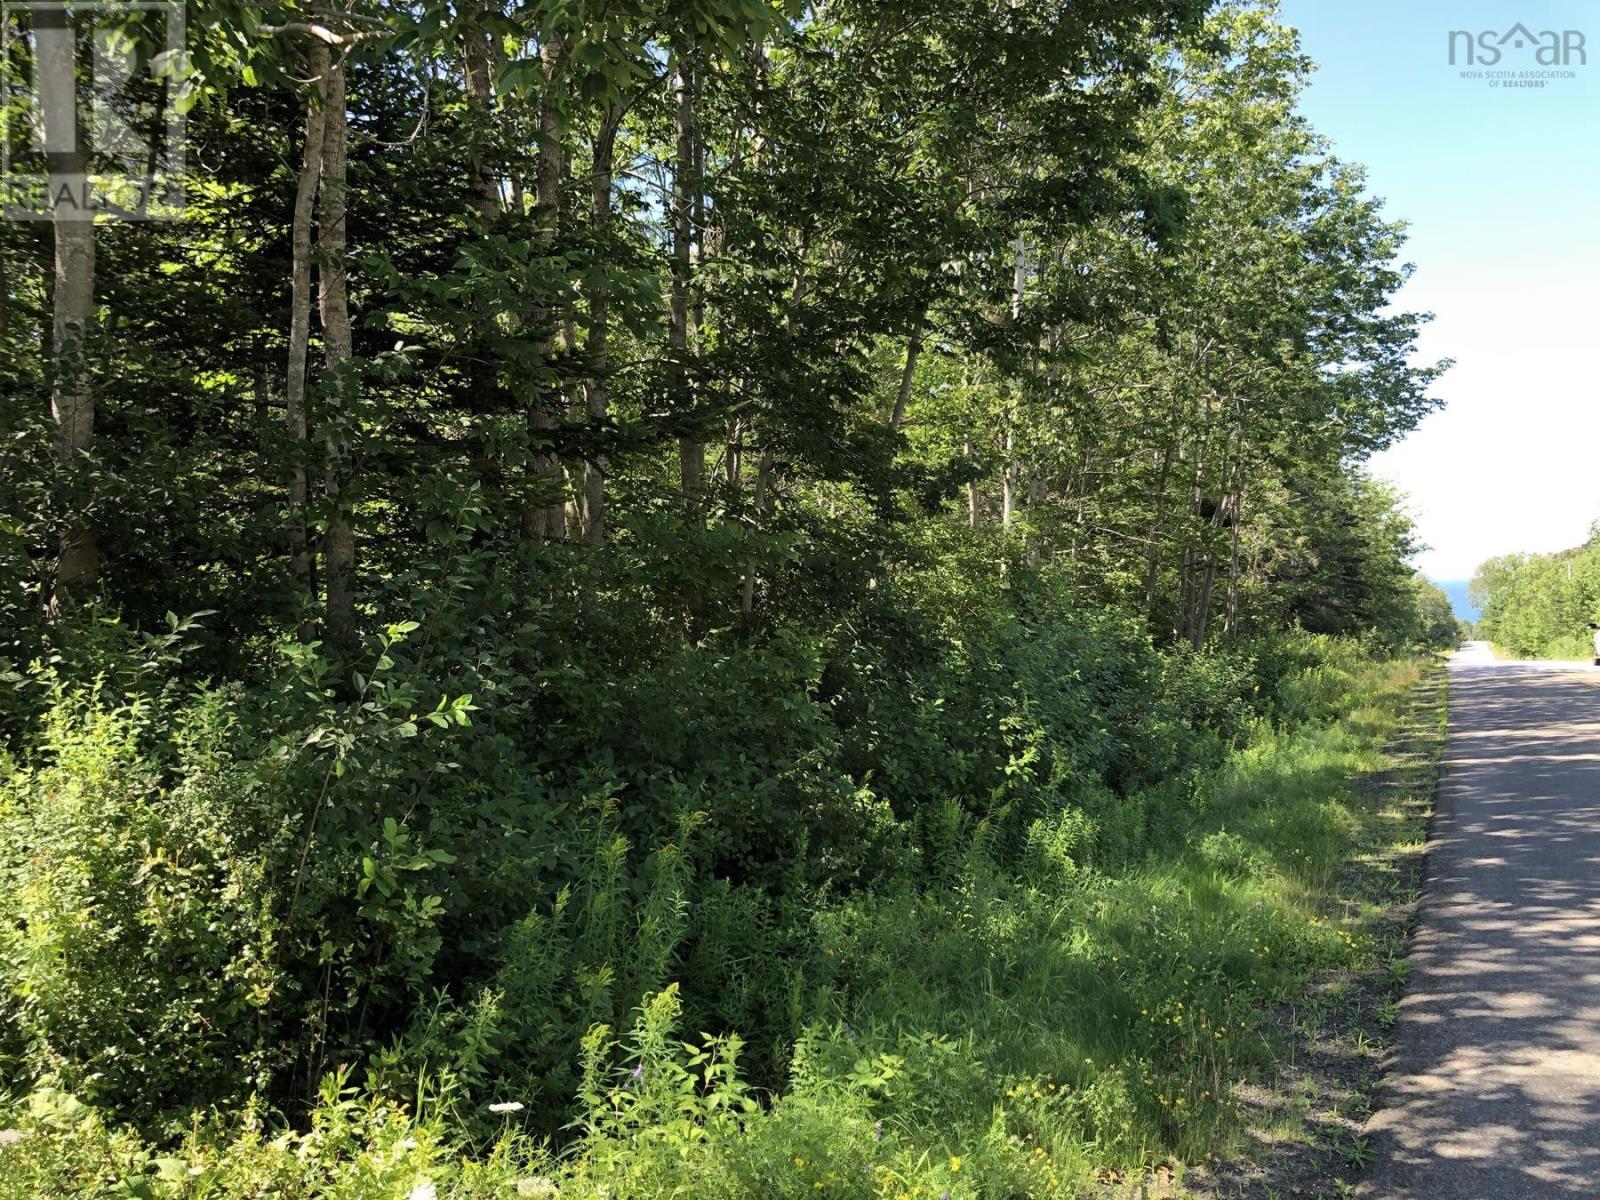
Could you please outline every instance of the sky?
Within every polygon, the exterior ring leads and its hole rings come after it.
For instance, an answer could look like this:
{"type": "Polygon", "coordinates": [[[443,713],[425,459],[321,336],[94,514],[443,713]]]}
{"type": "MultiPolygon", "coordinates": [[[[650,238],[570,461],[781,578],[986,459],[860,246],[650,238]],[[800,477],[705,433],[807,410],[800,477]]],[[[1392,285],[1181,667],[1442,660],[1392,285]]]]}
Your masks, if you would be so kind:
{"type": "MultiPolygon", "coordinates": [[[[1600,2],[1579,0],[1281,0],[1283,17],[1301,31],[1303,51],[1319,64],[1301,108],[1343,158],[1366,164],[1370,191],[1386,200],[1386,212],[1411,224],[1405,258],[1417,268],[1398,300],[1401,307],[1436,314],[1418,342],[1420,361],[1455,360],[1434,391],[1447,404],[1370,467],[1405,491],[1425,549],[1416,562],[1435,581],[1466,579],[1483,559],[1512,551],[1549,551],[1580,544],[1600,514],[1600,410],[1594,384],[1600,324],[1600,2]],[[1459,40],[1456,66],[1448,62],[1451,30],[1504,33],[1520,22],[1533,32],[1574,30],[1584,36],[1589,64],[1570,63],[1575,79],[1550,80],[1544,88],[1510,88],[1461,77],[1467,66],[1459,40]]],[[[1494,70],[1543,68],[1509,43],[1494,70]]]]}

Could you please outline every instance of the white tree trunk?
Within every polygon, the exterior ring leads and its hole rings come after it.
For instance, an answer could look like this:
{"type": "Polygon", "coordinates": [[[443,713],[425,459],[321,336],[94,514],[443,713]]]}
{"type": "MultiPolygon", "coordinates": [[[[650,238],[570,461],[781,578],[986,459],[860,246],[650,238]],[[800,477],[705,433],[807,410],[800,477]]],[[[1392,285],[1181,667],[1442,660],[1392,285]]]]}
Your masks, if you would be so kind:
{"type": "MultiPolygon", "coordinates": [[[[87,179],[87,159],[77,112],[75,48],[76,40],[65,9],[35,9],[42,97],[45,110],[49,189],[53,201],[54,267],[51,334],[52,383],[51,406],[59,468],[68,479],[84,474],[84,460],[93,443],[95,411],[88,350],[94,329],[95,237],[87,179]]],[[[99,572],[99,546],[86,506],[85,488],[71,488],[75,510],[67,517],[60,538],[50,609],[58,613],[67,597],[94,584],[99,572]]]]}
{"type": "Polygon", "coordinates": [[[310,593],[311,563],[306,524],[306,509],[308,497],[307,450],[309,425],[307,406],[307,369],[311,308],[312,228],[316,196],[322,171],[329,60],[327,45],[314,39],[307,56],[312,88],[307,96],[304,155],[298,180],[291,226],[291,301],[285,420],[293,458],[289,490],[289,542],[293,572],[302,589],[310,593]]]}
{"type": "MultiPolygon", "coordinates": [[[[693,217],[695,207],[696,135],[693,102],[692,46],[682,46],[677,50],[674,78],[675,112],[675,148],[671,202],[672,230],[672,284],[669,314],[669,342],[674,361],[674,376],[680,405],[687,401],[689,391],[687,365],[690,344],[691,310],[690,296],[694,232],[693,217]]],[[[700,512],[704,496],[705,443],[688,434],[679,439],[680,483],[685,510],[691,514],[700,512]]]]}

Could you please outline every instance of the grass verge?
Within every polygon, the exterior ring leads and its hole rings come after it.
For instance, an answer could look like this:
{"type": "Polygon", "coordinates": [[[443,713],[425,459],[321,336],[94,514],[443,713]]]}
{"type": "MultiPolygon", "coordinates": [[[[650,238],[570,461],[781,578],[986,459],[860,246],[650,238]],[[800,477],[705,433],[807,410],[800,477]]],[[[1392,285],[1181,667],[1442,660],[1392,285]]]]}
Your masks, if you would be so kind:
{"type": "Polygon", "coordinates": [[[1406,947],[1415,925],[1427,828],[1437,790],[1448,711],[1448,676],[1439,666],[1416,685],[1403,721],[1395,728],[1383,768],[1357,781],[1350,798],[1359,819],[1359,833],[1326,913],[1354,933],[1360,951],[1350,963],[1314,978],[1303,997],[1280,1006],[1273,1016],[1279,1032],[1270,1069],[1235,1086],[1242,1124],[1231,1155],[1211,1169],[1195,1173],[1189,1181],[1194,1196],[1231,1200],[1349,1196],[1371,1157],[1364,1133],[1406,978],[1406,947]]]}
{"type": "Polygon", "coordinates": [[[330,1077],[309,1129],[289,1130],[264,1111],[214,1114],[179,1144],[151,1148],[62,1093],[36,1092],[0,1143],[0,1195],[434,1200],[438,1197],[825,1197],[912,1200],[1140,1195],[1272,1186],[1273,1172],[1302,1149],[1319,1172],[1330,1152],[1355,1166],[1365,1149],[1350,1134],[1370,1086],[1325,1064],[1371,1058],[1401,956],[1443,701],[1425,663],[1370,663],[1347,650],[1287,685],[1281,706],[1294,720],[1260,725],[1250,743],[1189,793],[1151,797],[1148,848],[1135,865],[1094,862],[1093,833],[1074,809],[1032,827],[1020,869],[998,868],[979,834],[943,884],[860,895],[817,907],[814,919],[826,966],[789,996],[802,1028],[789,1087],[780,1098],[754,1095],[740,1077],[738,1040],[681,1030],[673,988],[646,1001],[630,1030],[593,1029],[583,1045],[580,1115],[559,1154],[519,1134],[516,1097],[503,1098],[503,1134],[469,1140],[446,1080],[415,1110],[399,1110],[330,1077]],[[1207,1171],[1217,1161],[1255,1164],[1207,1171]]]}

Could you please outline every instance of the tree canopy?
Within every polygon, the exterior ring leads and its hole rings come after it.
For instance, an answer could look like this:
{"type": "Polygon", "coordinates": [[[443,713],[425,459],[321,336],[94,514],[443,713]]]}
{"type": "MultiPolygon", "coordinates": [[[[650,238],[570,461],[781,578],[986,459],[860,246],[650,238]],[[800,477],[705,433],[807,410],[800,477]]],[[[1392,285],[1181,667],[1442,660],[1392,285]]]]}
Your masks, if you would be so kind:
{"type": "MultiPolygon", "coordinates": [[[[86,220],[58,200],[46,222],[0,222],[0,672],[0,902],[0,1066],[28,1085],[64,1089],[158,1141],[212,1113],[260,1103],[297,1128],[337,1108],[352,1071],[370,1095],[423,1106],[432,1079],[463,1105],[517,1096],[529,1134],[561,1142],[602,1135],[574,1115],[641,1092],[604,1074],[611,1030],[686,1027],[745,1040],[740,1077],[767,1097],[843,1062],[882,1100],[901,1051],[857,1066],[849,1018],[899,971],[870,929],[964,930],[990,884],[1054,930],[1048,890],[1206,844],[1203,879],[1248,878],[1253,860],[1218,826],[1218,772],[1230,754],[1324,712],[1317,665],[1453,637],[1408,562],[1416,541],[1395,494],[1363,469],[1435,405],[1414,341],[1425,316],[1397,308],[1405,231],[1297,108],[1313,67],[1270,3],[1193,0],[528,0],[191,5],[186,79],[137,82],[129,111],[186,106],[184,205],[171,221],[86,220]]],[[[1100,1138],[1131,1159],[1180,1142],[1171,1078],[1223,1053],[1215,1030],[1179,1046],[1148,1021],[1150,1062],[1103,1086],[1105,1111],[1144,1114],[1100,1138]]],[[[1219,1014],[1265,998],[1209,964],[1219,1014]]],[[[9,10],[19,57],[39,31],[9,10]]],[[[120,36],[156,53],[137,20],[120,36]]]]}

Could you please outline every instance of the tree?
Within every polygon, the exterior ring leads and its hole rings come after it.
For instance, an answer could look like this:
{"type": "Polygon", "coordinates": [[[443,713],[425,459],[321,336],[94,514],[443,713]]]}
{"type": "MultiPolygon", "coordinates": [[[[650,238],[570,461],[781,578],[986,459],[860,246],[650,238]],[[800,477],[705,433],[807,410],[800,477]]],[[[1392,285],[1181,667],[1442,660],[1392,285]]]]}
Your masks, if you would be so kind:
{"type": "Polygon", "coordinates": [[[34,13],[54,237],[54,272],[51,291],[52,319],[51,348],[52,370],[51,412],[55,423],[57,456],[69,510],[64,519],[50,601],[51,610],[58,611],[69,596],[80,595],[95,582],[99,571],[99,549],[86,495],[87,463],[94,439],[95,407],[89,349],[94,336],[95,224],[86,130],[82,124],[78,92],[77,29],[66,9],[45,7],[34,13]]]}

